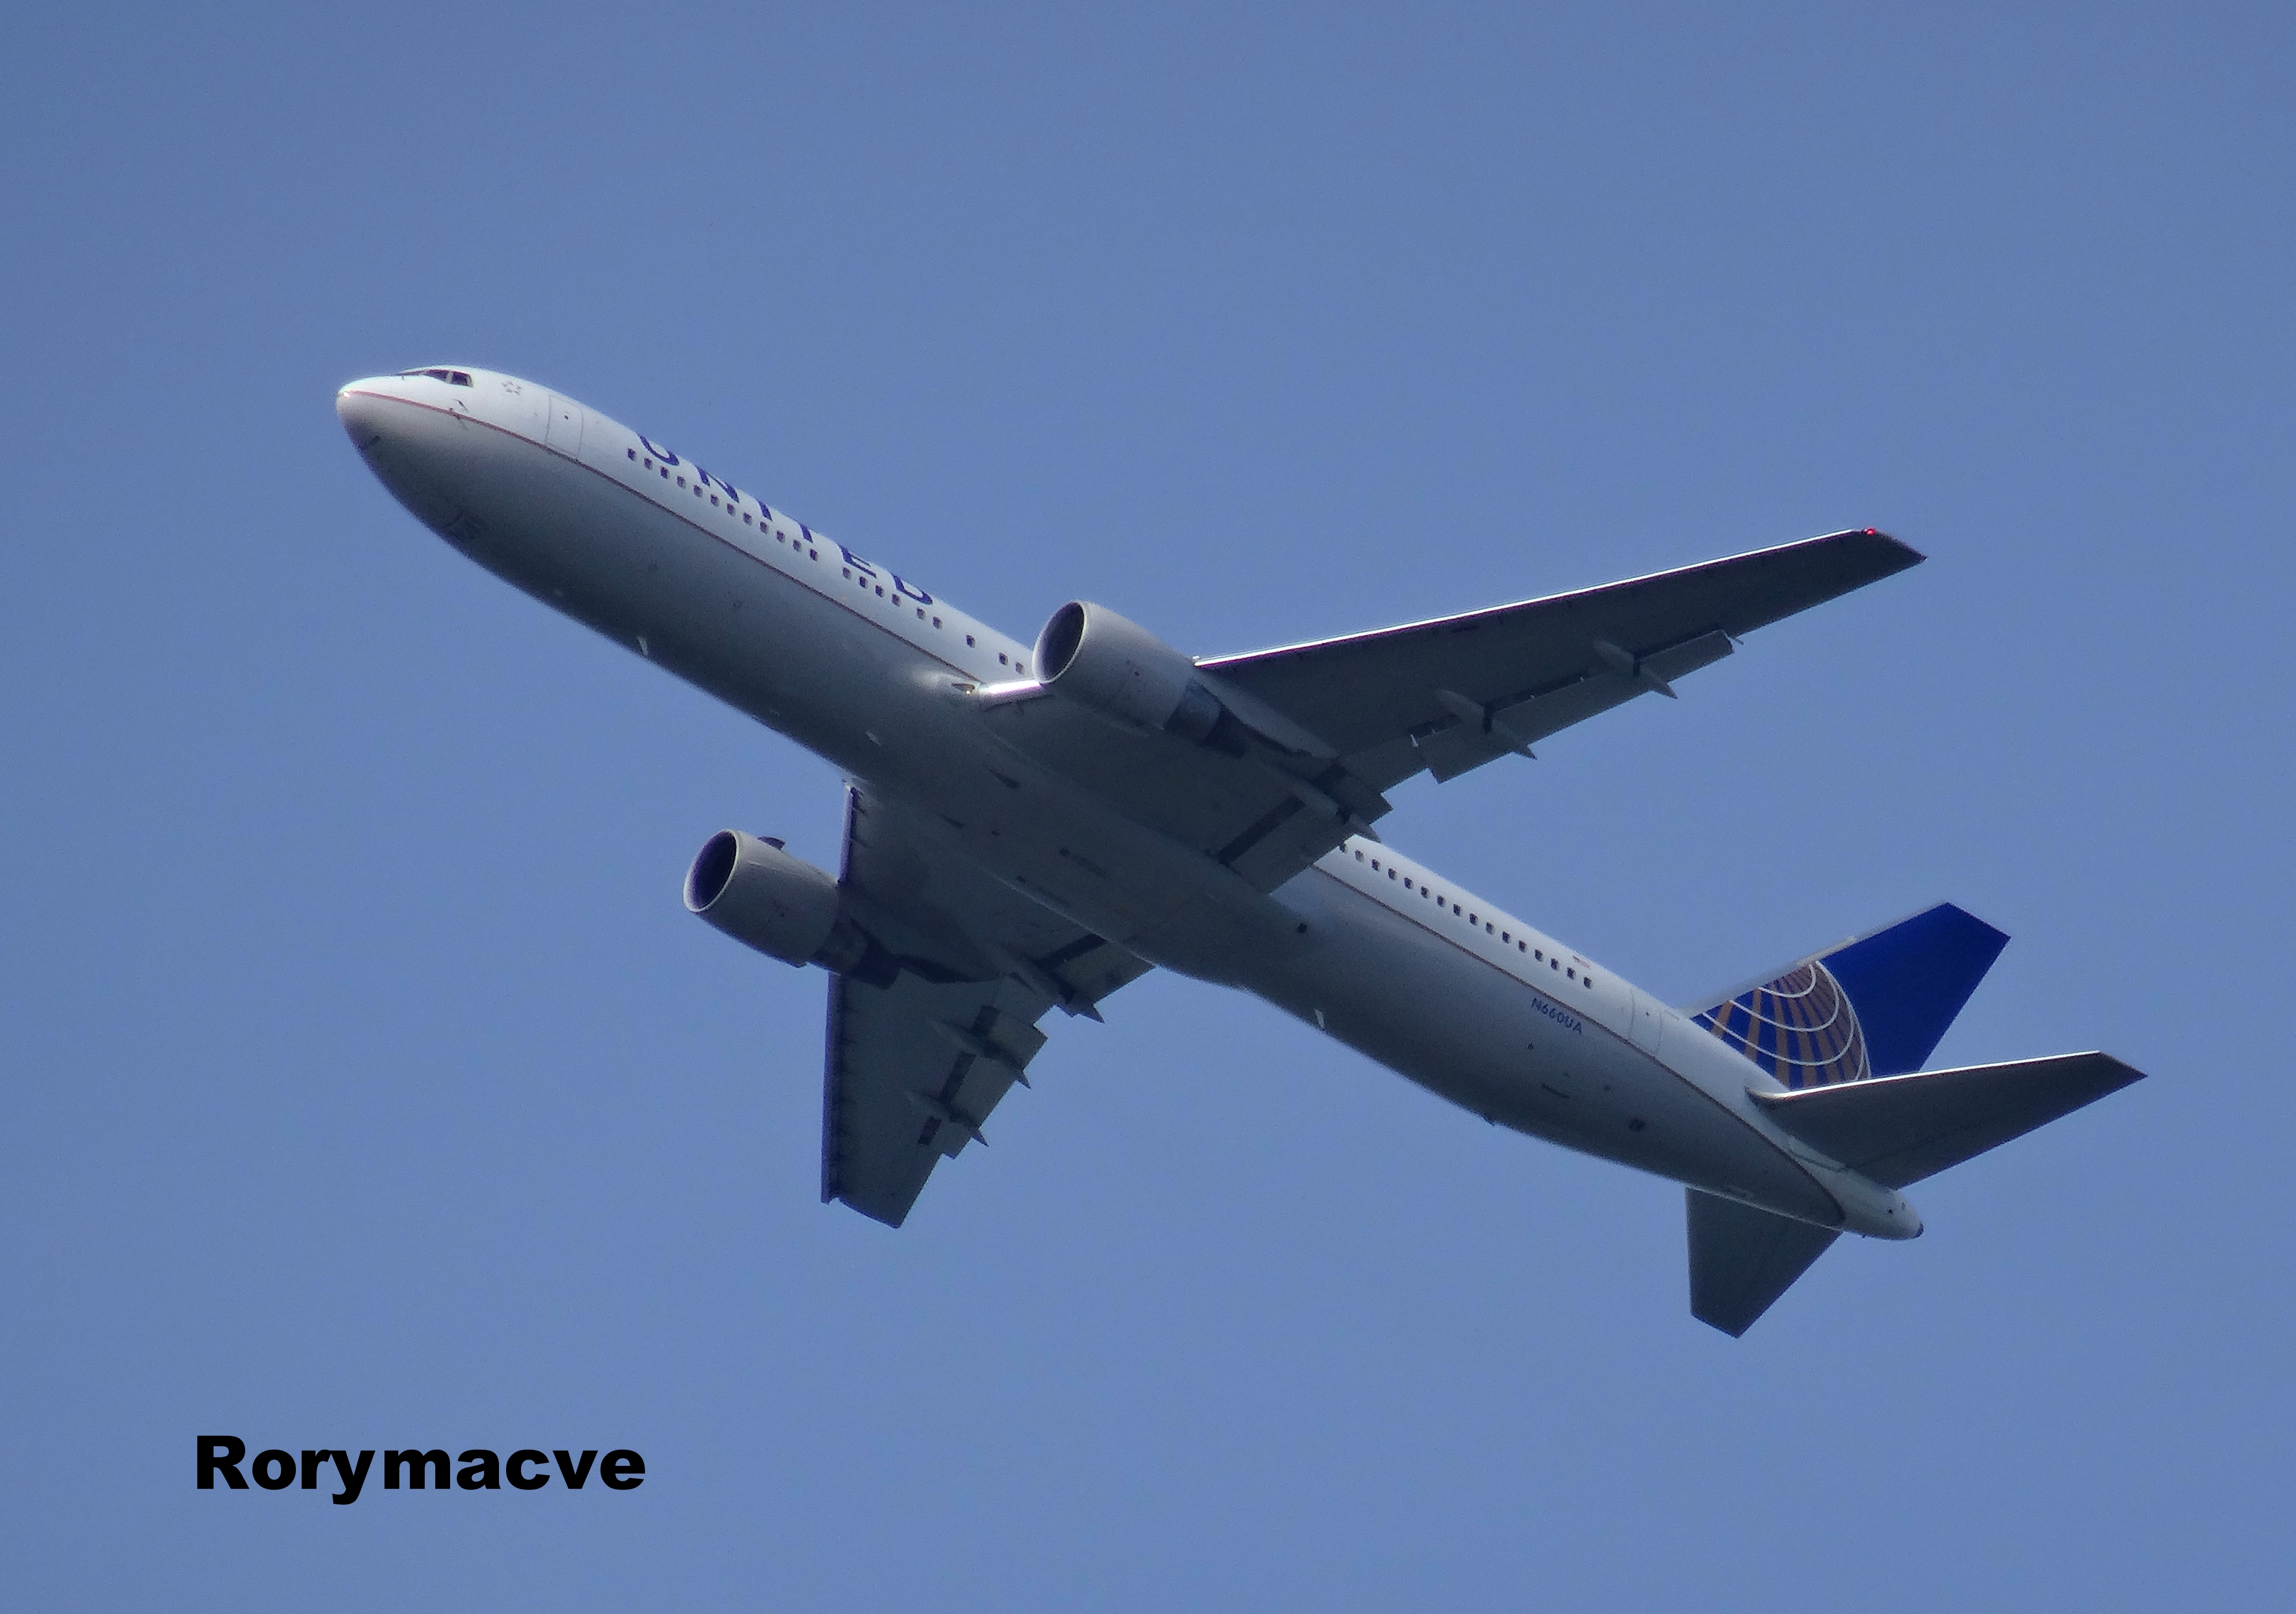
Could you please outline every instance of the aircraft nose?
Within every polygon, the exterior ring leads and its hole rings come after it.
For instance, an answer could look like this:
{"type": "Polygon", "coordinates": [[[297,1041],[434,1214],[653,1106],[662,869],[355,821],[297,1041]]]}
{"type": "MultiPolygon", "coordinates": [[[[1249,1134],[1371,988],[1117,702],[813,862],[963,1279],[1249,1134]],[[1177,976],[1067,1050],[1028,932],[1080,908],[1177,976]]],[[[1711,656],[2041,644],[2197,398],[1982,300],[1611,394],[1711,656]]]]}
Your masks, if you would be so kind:
{"type": "Polygon", "coordinates": [[[384,418],[390,400],[378,395],[369,382],[353,382],[340,389],[334,400],[338,417],[355,447],[364,452],[380,441],[385,432],[384,418]]]}

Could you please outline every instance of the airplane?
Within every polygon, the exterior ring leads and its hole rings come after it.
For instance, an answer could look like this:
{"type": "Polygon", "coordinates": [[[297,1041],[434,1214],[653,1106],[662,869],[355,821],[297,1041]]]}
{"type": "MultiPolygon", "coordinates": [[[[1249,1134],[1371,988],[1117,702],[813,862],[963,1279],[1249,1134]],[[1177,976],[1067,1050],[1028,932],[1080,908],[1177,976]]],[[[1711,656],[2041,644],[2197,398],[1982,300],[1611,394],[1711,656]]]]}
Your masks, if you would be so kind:
{"type": "Polygon", "coordinates": [[[677,453],[550,388],[480,366],[443,365],[350,382],[336,396],[338,417],[373,474],[421,523],[496,575],[830,761],[846,775],[842,852],[835,875],[789,854],[783,840],[728,828],[706,841],[684,878],[688,910],[768,958],[828,972],[821,1197],[898,1228],[941,1159],[963,1156],[1043,1048],[1049,1012],[1100,1020],[1104,1000],[1154,968],[1246,991],[1488,1122],[1683,1184],[1693,1316],[1741,1337],[1843,1231],[1901,1241],[1923,1231],[1904,1189],[2140,1079],[2142,1073],[2100,1051],[1930,1071],[1922,1068],[2007,939],[1959,908],[1942,903],[1680,1010],[1382,840],[1388,792],[1423,771],[1446,782],[1643,695],[1661,696],[1766,625],[1919,564],[1922,555],[1876,529],[1851,530],[1575,592],[1242,655],[1192,657],[1101,604],[1064,603],[1030,643],[1012,638],[677,453]]]}

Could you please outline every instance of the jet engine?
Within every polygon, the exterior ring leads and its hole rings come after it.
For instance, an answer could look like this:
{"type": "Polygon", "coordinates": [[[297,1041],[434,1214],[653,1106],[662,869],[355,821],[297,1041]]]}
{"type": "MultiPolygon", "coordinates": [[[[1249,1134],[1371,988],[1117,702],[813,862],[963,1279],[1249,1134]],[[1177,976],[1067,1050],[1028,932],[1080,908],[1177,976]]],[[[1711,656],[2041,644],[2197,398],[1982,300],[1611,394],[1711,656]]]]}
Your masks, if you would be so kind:
{"type": "Polygon", "coordinates": [[[718,929],[758,951],[798,967],[812,964],[877,985],[889,985],[902,965],[868,936],[846,911],[839,883],[824,870],[785,852],[783,842],[728,829],[711,836],[697,855],[685,878],[685,899],[687,909],[718,929]]]}
{"type": "Polygon", "coordinates": [[[1056,610],[1037,637],[1034,660],[1039,684],[1047,691],[1133,731],[1168,733],[1234,756],[1246,755],[1255,739],[1297,756],[1325,762],[1335,754],[1332,746],[1261,700],[1201,669],[1185,655],[1115,612],[1087,602],[1070,602],[1056,610]]]}
{"type": "Polygon", "coordinates": [[[1034,659],[1039,680],[1046,688],[1122,726],[1151,732],[1170,732],[1199,744],[1210,738],[1226,713],[1219,698],[1202,682],[1192,660],[1128,620],[1098,605],[1072,601],[1055,611],[1037,638],[1034,659]]]}

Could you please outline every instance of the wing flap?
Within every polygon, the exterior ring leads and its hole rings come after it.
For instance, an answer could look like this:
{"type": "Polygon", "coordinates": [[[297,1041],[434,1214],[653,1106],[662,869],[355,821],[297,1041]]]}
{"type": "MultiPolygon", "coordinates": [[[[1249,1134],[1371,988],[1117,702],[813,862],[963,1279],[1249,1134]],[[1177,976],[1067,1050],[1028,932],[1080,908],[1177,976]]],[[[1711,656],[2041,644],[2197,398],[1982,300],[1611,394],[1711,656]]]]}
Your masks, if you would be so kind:
{"type": "Polygon", "coordinates": [[[905,972],[885,989],[833,976],[824,1102],[823,1198],[843,1201],[871,1218],[899,1227],[939,1158],[953,1157],[973,1141],[986,1142],[982,1125],[1021,1075],[1044,1037],[1030,1024],[1051,1002],[1015,983],[935,984],[905,972]]]}
{"type": "Polygon", "coordinates": [[[1012,890],[943,843],[922,816],[862,787],[849,786],[841,883],[858,912],[912,964],[882,988],[839,975],[831,978],[824,1076],[822,1195],[890,1225],[900,1226],[938,1163],[987,1140],[985,1124],[1047,1041],[1035,1023],[1054,1006],[1097,1018],[1096,1002],[1150,968],[1137,958],[1012,890]]]}
{"type": "Polygon", "coordinates": [[[1517,697],[1504,697],[1485,710],[1453,712],[1460,721],[1414,738],[1421,758],[1439,783],[1511,752],[1526,752],[1537,742],[1731,655],[1734,646],[1729,635],[1717,629],[1640,657],[1628,656],[1628,666],[1603,665],[1599,671],[1580,673],[1553,688],[1517,697]]]}

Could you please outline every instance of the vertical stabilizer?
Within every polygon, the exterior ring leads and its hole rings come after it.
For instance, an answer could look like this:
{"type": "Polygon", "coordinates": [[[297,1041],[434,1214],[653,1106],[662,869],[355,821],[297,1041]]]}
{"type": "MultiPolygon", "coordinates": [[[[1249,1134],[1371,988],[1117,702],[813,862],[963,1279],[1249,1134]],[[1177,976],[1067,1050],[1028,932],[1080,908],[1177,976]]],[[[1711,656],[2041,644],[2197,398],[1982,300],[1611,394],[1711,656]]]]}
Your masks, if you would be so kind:
{"type": "Polygon", "coordinates": [[[2008,936],[1950,903],[1944,903],[1811,957],[1693,1013],[1698,1022],[1792,1091],[1915,1072],[1924,1063],[2008,941],[2008,936]]]}
{"type": "Polygon", "coordinates": [[[1741,1337],[1838,1237],[1837,1231],[1808,1224],[1694,1189],[1685,1189],[1692,1313],[1696,1318],[1734,1338],[1741,1337]]]}

